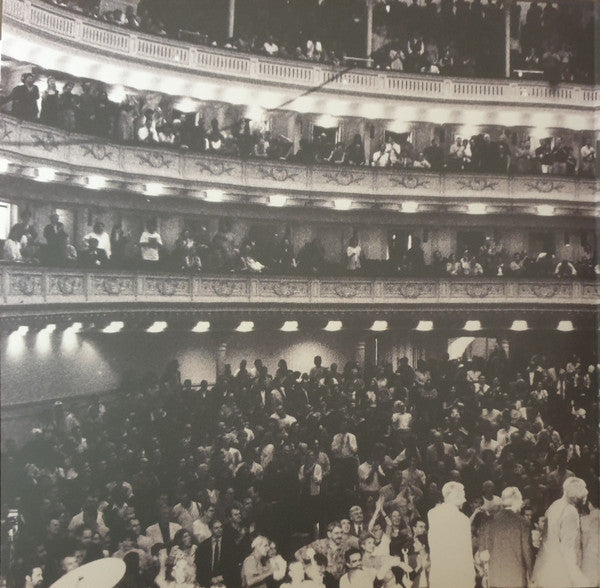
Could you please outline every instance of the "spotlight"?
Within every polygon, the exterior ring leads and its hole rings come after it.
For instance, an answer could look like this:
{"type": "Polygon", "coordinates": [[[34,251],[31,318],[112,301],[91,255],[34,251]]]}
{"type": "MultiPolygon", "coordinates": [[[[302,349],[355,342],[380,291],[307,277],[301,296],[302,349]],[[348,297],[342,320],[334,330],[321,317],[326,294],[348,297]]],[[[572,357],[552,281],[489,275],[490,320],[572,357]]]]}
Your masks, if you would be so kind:
{"type": "Polygon", "coordinates": [[[334,199],[334,205],[336,209],[341,210],[348,210],[351,208],[352,202],[351,200],[344,198],[337,198],[339,199],[334,199]]]}
{"type": "Polygon", "coordinates": [[[324,328],[324,330],[332,332],[341,330],[343,325],[342,326],[342,321],[338,320],[330,320],[324,328]]]}
{"type": "Polygon", "coordinates": [[[254,322],[252,321],[241,321],[237,328],[236,327],[236,331],[241,332],[249,332],[253,331],[254,327],[254,322]]]}
{"type": "Polygon", "coordinates": [[[8,172],[9,167],[10,163],[7,159],[3,158],[0,158],[0,173],[4,173],[8,172]]]}
{"type": "Polygon", "coordinates": [[[482,203],[469,203],[468,206],[468,214],[476,215],[480,215],[485,214],[487,209],[487,205],[482,203]]]}
{"type": "Polygon", "coordinates": [[[29,330],[29,327],[25,325],[21,325],[23,326],[19,326],[13,333],[13,334],[23,336],[27,334],[29,330]]]}
{"type": "Polygon", "coordinates": [[[210,322],[206,321],[198,321],[197,323],[192,330],[192,332],[201,333],[209,331],[210,327],[210,322]]]}
{"type": "Polygon", "coordinates": [[[93,175],[87,178],[87,187],[91,189],[95,189],[97,190],[105,188],[106,184],[106,180],[103,176],[93,175]]]}
{"type": "Polygon", "coordinates": [[[224,194],[222,190],[213,189],[209,189],[205,191],[205,200],[209,202],[221,202],[223,199],[224,194]]]}
{"type": "Polygon", "coordinates": [[[375,320],[371,326],[369,330],[379,332],[384,331],[388,329],[388,322],[384,320],[375,320]]]}
{"type": "Polygon", "coordinates": [[[538,215],[543,216],[551,216],[554,214],[554,210],[555,210],[554,206],[547,204],[542,204],[537,206],[537,211],[538,215]]]}
{"type": "Polygon", "coordinates": [[[158,196],[162,194],[164,188],[161,183],[154,182],[150,182],[145,185],[145,193],[150,196],[158,196]]]}
{"type": "Polygon", "coordinates": [[[83,324],[80,322],[75,322],[64,331],[68,331],[73,333],[77,333],[81,332],[83,328],[83,324]]]}
{"type": "Polygon", "coordinates": [[[524,331],[528,330],[528,324],[526,320],[514,320],[510,328],[510,330],[517,331],[524,331]]]}
{"type": "Polygon", "coordinates": [[[298,331],[298,321],[285,321],[283,325],[280,330],[285,332],[289,332],[298,331]]]}
{"type": "Polygon", "coordinates": [[[560,320],[557,326],[557,330],[563,332],[569,332],[574,330],[574,327],[572,321],[568,320],[560,320]]]}
{"type": "Polygon", "coordinates": [[[56,172],[54,169],[46,167],[41,167],[37,169],[37,175],[36,180],[43,182],[49,182],[54,181],[56,176],[56,172]]]}
{"type": "Polygon", "coordinates": [[[463,330],[468,331],[478,331],[482,329],[481,322],[478,320],[467,320],[463,328],[463,330]]]}
{"type": "Polygon", "coordinates": [[[103,329],[102,328],[102,332],[107,333],[114,333],[118,332],[122,330],[125,324],[121,321],[113,321],[103,329]]]}
{"type": "Polygon", "coordinates": [[[285,205],[288,198],[284,195],[272,195],[270,196],[269,197],[269,205],[272,206],[277,207],[281,207],[285,205]]]}
{"type": "Polygon", "coordinates": [[[41,329],[39,333],[49,334],[55,331],[56,329],[56,324],[48,324],[42,329],[41,329]]]}
{"type": "Polygon", "coordinates": [[[413,201],[406,201],[402,203],[402,212],[409,213],[416,213],[418,209],[419,205],[417,202],[413,201]]]}
{"type": "Polygon", "coordinates": [[[146,329],[146,332],[151,333],[156,333],[164,331],[167,327],[167,322],[165,321],[156,321],[146,329]]]}

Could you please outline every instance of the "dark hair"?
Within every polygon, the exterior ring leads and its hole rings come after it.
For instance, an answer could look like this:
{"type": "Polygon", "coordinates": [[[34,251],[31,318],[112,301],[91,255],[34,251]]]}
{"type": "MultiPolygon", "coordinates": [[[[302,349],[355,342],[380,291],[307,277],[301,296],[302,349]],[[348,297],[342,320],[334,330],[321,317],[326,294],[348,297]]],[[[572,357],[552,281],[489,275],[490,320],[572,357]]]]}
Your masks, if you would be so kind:
{"type": "Polygon", "coordinates": [[[362,555],[362,553],[360,549],[356,547],[352,547],[346,551],[344,555],[345,560],[348,564],[351,556],[357,553],[362,555]]]}
{"type": "Polygon", "coordinates": [[[166,549],[166,547],[164,543],[158,542],[159,543],[155,543],[152,545],[150,550],[151,556],[157,556],[161,550],[166,549]]]}

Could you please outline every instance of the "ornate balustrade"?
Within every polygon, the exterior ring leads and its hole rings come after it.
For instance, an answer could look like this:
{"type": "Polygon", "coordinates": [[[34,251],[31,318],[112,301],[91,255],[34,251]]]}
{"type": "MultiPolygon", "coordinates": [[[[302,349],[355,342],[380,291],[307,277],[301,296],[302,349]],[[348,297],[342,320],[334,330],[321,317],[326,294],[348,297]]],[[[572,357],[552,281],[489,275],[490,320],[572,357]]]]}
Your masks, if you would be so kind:
{"type": "Polygon", "coordinates": [[[83,17],[35,0],[4,0],[4,33],[9,37],[23,27],[59,41],[80,45],[83,49],[160,66],[172,69],[251,81],[270,82],[280,86],[315,88],[326,84],[327,88],[343,94],[379,95],[385,98],[395,97],[449,101],[579,107],[594,108],[600,99],[600,92],[597,88],[566,84],[554,89],[544,82],[505,80],[481,80],[435,77],[366,70],[353,70],[342,73],[329,66],[281,60],[194,45],[132,31],[83,17]]]}
{"type": "Polygon", "coordinates": [[[138,304],[144,309],[153,304],[175,303],[181,305],[245,305],[250,304],[269,309],[276,305],[293,303],[294,308],[328,305],[337,307],[358,308],[373,305],[394,309],[404,306],[428,306],[441,304],[462,307],[495,306],[504,309],[517,305],[543,307],[550,305],[568,305],[574,309],[590,307],[597,304],[600,294],[600,282],[521,279],[489,279],[479,278],[465,279],[385,278],[377,279],[345,277],[229,276],[198,276],[45,268],[21,266],[2,266],[0,270],[0,288],[3,306],[16,308],[33,305],[43,305],[44,310],[61,305],[97,304],[108,310],[111,304],[138,304]]]}
{"type": "Polygon", "coordinates": [[[331,196],[354,197],[352,208],[395,205],[402,199],[413,199],[424,205],[439,203],[453,207],[454,212],[465,212],[469,200],[489,202],[488,213],[504,212],[507,206],[514,211],[517,204],[530,213],[533,204],[542,200],[556,206],[555,214],[595,214],[596,181],[557,176],[517,176],[457,173],[440,174],[428,172],[328,165],[304,166],[285,162],[213,156],[182,151],[110,144],[94,137],[71,134],[58,129],[20,121],[9,116],[0,115],[0,155],[14,165],[11,173],[35,178],[33,169],[40,166],[52,167],[59,175],[57,181],[71,182],[85,186],[88,175],[103,175],[107,180],[107,188],[143,191],[146,181],[164,182],[164,195],[172,194],[199,198],[198,191],[213,187],[227,190],[247,202],[265,203],[268,193],[288,194],[295,204],[331,205],[331,196]]]}

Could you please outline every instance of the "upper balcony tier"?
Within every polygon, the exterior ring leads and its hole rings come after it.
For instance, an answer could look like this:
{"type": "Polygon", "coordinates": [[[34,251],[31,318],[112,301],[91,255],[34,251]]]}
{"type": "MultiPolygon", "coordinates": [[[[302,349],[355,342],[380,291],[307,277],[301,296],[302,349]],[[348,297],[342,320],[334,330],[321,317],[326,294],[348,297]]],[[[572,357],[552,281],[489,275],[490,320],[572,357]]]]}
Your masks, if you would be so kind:
{"type": "MultiPolygon", "coordinates": [[[[255,99],[270,108],[293,100],[298,110],[313,111],[333,109],[340,114],[356,112],[356,99],[368,96],[370,112],[390,112],[399,101],[439,102],[488,106],[501,105],[507,108],[565,108],[579,111],[590,118],[600,98],[600,91],[594,87],[563,84],[555,88],[544,82],[505,80],[479,80],[342,68],[310,63],[289,61],[194,45],[149,35],[93,20],[35,0],[4,0],[3,51],[8,56],[81,77],[92,77],[111,84],[128,84],[144,89],[160,90],[205,99],[248,99],[247,92],[257,92],[255,99]]],[[[590,128],[587,124],[582,120],[580,128],[590,128]]]]}

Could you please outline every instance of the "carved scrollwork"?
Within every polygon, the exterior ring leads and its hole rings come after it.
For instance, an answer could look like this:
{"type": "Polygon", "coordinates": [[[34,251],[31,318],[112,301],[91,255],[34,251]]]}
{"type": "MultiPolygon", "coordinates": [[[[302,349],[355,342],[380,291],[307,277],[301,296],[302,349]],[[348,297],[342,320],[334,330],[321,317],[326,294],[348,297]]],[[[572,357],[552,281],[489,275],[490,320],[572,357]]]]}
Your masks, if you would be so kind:
{"type": "Polygon", "coordinates": [[[55,277],[51,277],[49,284],[49,294],[59,294],[63,296],[70,296],[83,291],[83,282],[81,277],[73,276],[59,276],[55,277]]]}
{"type": "Polygon", "coordinates": [[[263,179],[271,179],[280,182],[285,182],[289,180],[293,181],[295,177],[300,173],[298,172],[293,172],[288,168],[281,166],[269,167],[263,166],[259,166],[258,170],[261,175],[263,179]]]}
{"type": "Polygon", "coordinates": [[[347,283],[343,283],[335,286],[334,291],[336,295],[342,298],[353,298],[357,296],[358,292],[356,285],[347,283]]]}
{"type": "Polygon", "coordinates": [[[91,157],[98,161],[102,161],[106,159],[112,162],[113,153],[106,145],[102,144],[82,144],[81,146],[83,157],[91,157]]]}
{"type": "Polygon", "coordinates": [[[465,291],[467,295],[473,298],[484,298],[488,296],[492,293],[493,287],[489,284],[467,284],[465,287],[465,291]]]}
{"type": "Polygon", "coordinates": [[[283,281],[273,283],[272,289],[275,294],[280,297],[289,297],[299,294],[299,289],[296,283],[291,282],[283,281]]]}
{"type": "Polygon", "coordinates": [[[11,286],[10,288],[11,294],[30,296],[41,293],[41,276],[31,276],[21,275],[19,276],[14,276],[11,282],[11,286]]]}
{"type": "Polygon", "coordinates": [[[557,294],[558,290],[558,286],[549,284],[541,285],[531,285],[531,290],[534,295],[539,298],[552,298],[557,294]]]}
{"type": "Polygon", "coordinates": [[[235,289],[235,287],[233,283],[229,281],[215,281],[212,285],[213,292],[219,296],[228,297],[232,295],[235,289]]]}
{"type": "Polygon", "coordinates": [[[146,286],[149,293],[157,293],[162,296],[173,296],[177,294],[187,294],[188,290],[188,283],[186,280],[176,279],[151,279],[146,281],[146,286]]]}
{"type": "Polygon", "coordinates": [[[97,278],[95,291],[99,294],[107,294],[111,296],[117,296],[126,293],[134,293],[134,288],[133,281],[129,279],[110,277],[104,278],[97,278]]]}
{"type": "Polygon", "coordinates": [[[534,181],[530,181],[526,182],[526,185],[533,190],[538,191],[536,192],[547,194],[556,191],[561,192],[563,187],[563,183],[553,180],[541,179],[537,179],[534,181]]]}
{"type": "Polygon", "coordinates": [[[221,161],[207,160],[197,159],[194,164],[202,170],[207,172],[214,176],[219,176],[230,173],[234,169],[234,165],[226,165],[226,163],[221,161]]]}
{"type": "Polygon", "coordinates": [[[32,133],[31,137],[32,137],[34,147],[42,147],[43,151],[52,152],[59,148],[59,143],[53,133],[45,131],[47,132],[32,133]]]}
{"type": "Polygon", "coordinates": [[[341,186],[348,186],[352,184],[360,183],[362,179],[362,176],[353,172],[353,171],[347,169],[343,169],[338,171],[329,171],[324,173],[327,183],[334,183],[341,186]]]}
{"type": "Polygon", "coordinates": [[[174,161],[161,153],[156,151],[151,152],[135,153],[138,159],[140,164],[148,166],[155,169],[169,168],[174,161]]]}
{"type": "Polygon", "coordinates": [[[407,189],[412,190],[417,189],[421,187],[427,187],[430,183],[430,179],[421,178],[417,176],[407,175],[403,175],[401,176],[390,176],[389,179],[391,183],[401,186],[407,189]]]}
{"type": "Polygon", "coordinates": [[[494,191],[499,182],[483,178],[458,178],[457,182],[460,187],[466,189],[473,191],[481,191],[490,190],[494,191]]]}

